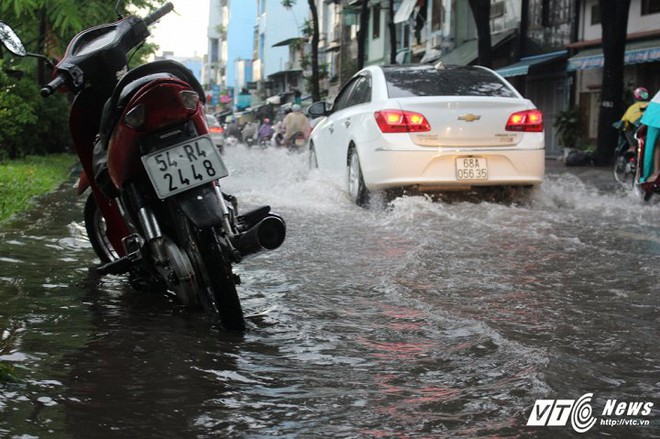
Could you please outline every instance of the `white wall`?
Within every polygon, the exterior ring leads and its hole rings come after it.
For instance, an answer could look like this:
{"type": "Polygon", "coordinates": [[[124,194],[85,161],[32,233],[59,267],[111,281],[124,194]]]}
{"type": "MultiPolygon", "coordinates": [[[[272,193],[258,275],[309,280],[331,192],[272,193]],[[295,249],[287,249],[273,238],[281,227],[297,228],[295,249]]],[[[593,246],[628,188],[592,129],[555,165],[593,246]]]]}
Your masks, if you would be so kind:
{"type": "MultiPolygon", "coordinates": [[[[627,34],[642,32],[651,31],[660,29],[660,13],[641,16],[642,0],[632,0],[629,12],[627,34]]],[[[601,39],[602,33],[602,28],[600,23],[593,25],[591,24],[592,16],[592,6],[597,4],[599,0],[589,0],[585,2],[581,12],[581,31],[580,40],[590,40],[601,39]]]]}

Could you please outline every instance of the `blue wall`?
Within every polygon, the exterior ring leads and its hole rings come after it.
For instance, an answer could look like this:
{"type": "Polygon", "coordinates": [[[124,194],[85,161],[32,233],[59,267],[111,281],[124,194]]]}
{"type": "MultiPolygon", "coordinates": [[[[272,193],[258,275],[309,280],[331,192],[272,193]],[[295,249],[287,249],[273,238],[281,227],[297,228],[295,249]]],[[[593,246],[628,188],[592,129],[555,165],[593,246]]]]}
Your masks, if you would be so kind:
{"type": "MultiPolygon", "coordinates": [[[[233,0],[230,4],[230,14],[227,32],[227,55],[226,78],[227,86],[234,87],[236,79],[235,62],[239,58],[253,60],[253,50],[254,34],[257,16],[257,3],[253,0],[233,0]]],[[[250,81],[251,77],[245,79],[250,81]]]]}

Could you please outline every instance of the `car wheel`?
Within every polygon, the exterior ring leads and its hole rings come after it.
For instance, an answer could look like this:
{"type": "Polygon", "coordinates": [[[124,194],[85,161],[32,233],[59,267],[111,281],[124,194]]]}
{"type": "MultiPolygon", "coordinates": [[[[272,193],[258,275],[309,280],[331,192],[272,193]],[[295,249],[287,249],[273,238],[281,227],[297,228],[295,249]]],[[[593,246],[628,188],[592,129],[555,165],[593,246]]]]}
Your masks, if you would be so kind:
{"type": "Polygon", "coordinates": [[[315,149],[313,145],[310,146],[309,155],[309,160],[308,162],[310,171],[311,170],[318,169],[318,162],[316,153],[315,149]]]}
{"type": "Polygon", "coordinates": [[[368,205],[369,197],[369,193],[364,183],[364,182],[359,159],[356,149],[354,147],[349,150],[348,167],[348,178],[347,182],[348,192],[350,197],[354,203],[360,206],[364,206],[368,205]]]}

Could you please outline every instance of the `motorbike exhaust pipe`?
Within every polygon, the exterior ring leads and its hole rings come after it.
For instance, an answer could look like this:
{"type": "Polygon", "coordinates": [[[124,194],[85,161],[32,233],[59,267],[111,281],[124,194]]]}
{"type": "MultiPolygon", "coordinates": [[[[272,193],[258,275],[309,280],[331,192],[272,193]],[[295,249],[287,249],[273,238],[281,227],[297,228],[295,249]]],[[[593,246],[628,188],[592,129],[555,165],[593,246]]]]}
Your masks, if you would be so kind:
{"type": "Polygon", "coordinates": [[[238,238],[234,243],[234,247],[238,250],[242,257],[253,255],[265,250],[273,250],[279,247],[283,243],[286,233],[286,226],[284,220],[278,215],[270,212],[266,217],[240,234],[238,238]]]}

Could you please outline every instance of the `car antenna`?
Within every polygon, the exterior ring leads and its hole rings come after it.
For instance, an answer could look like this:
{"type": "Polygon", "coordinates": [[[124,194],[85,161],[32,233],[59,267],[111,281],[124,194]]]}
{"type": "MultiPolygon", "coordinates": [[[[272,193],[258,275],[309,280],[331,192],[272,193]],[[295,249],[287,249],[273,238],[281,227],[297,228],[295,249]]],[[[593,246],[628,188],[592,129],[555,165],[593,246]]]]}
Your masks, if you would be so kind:
{"type": "Polygon", "coordinates": [[[435,69],[440,70],[444,70],[445,68],[444,63],[443,65],[442,61],[439,61],[435,64],[434,65],[435,69]]]}

